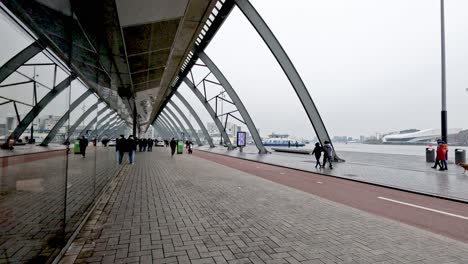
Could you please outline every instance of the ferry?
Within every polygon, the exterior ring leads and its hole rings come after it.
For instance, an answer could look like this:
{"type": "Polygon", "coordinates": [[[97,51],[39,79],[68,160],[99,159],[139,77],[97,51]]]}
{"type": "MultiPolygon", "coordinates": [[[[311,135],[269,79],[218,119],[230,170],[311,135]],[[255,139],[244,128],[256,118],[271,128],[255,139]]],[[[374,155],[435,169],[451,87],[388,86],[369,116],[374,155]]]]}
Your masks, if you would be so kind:
{"type": "Polygon", "coordinates": [[[268,138],[264,139],[263,144],[264,146],[283,147],[301,147],[305,146],[305,143],[301,141],[295,140],[297,139],[292,138],[287,134],[276,134],[272,133],[268,138]]]}

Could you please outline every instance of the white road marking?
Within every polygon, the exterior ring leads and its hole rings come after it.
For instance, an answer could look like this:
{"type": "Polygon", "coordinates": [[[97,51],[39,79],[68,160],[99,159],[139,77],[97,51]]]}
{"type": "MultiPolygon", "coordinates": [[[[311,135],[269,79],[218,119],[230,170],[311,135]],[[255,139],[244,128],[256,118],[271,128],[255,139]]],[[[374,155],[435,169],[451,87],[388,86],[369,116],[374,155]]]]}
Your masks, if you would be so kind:
{"type": "Polygon", "coordinates": [[[282,172],[279,174],[283,175],[287,173],[282,172]]]}
{"type": "Polygon", "coordinates": [[[468,220],[468,217],[463,216],[446,212],[434,209],[416,205],[414,204],[403,202],[396,200],[391,199],[383,197],[377,197],[380,199],[392,202],[409,206],[433,212],[450,216],[466,220],[468,220]]]}
{"type": "Polygon", "coordinates": [[[319,182],[315,182],[318,184],[323,184],[323,182],[317,181],[319,182]]]}

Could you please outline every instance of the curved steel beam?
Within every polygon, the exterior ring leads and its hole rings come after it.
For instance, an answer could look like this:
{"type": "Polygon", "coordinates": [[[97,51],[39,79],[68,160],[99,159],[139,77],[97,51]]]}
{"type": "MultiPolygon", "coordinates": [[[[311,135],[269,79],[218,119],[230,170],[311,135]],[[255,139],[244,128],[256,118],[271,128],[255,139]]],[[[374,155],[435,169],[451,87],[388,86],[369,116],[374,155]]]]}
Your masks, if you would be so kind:
{"type": "Polygon", "coordinates": [[[125,123],[122,124],[118,127],[114,129],[109,134],[109,138],[114,138],[118,137],[119,134],[121,134],[121,132],[125,127],[125,123]]]}
{"type": "Polygon", "coordinates": [[[184,120],[185,122],[188,126],[190,130],[193,137],[195,137],[195,139],[198,145],[201,146],[203,145],[198,135],[198,134],[188,119],[178,106],[177,106],[172,100],[168,102],[178,113],[184,120]]]}
{"type": "Polygon", "coordinates": [[[39,53],[44,49],[38,42],[39,41],[35,41],[27,47],[17,54],[7,62],[0,68],[0,83],[1,83],[25,63],[39,53]]]}
{"type": "MultiPolygon", "coordinates": [[[[174,91],[174,95],[180,100],[189,111],[190,113],[195,119],[198,125],[202,131],[206,140],[212,149],[213,148],[216,146],[213,143],[212,139],[207,130],[205,126],[201,120],[198,115],[192,107],[187,101],[178,91],[174,91]]],[[[173,105],[176,105],[174,102],[173,105]]]]}
{"type": "Polygon", "coordinates": [[[196,96],[205,107],[212,119],[216,125],[221,135],[224,140],[224,143],[228,146],[228,150],[232,150],[233,148],[232,144],[228,135],[227,134],[223,125],[217,116],[215,112],[209,103],[204,97],[203,95],[187,77],[185,77],[183,81],[185,82],[190,89],[196,96]]]}
{"type": "Polygon", "coordinates": [[[154,124],[157,129],[159,129],[160,135],[164,138],[168,138],[169,136],[169,135],[167,131],[161,124],[159,121],[160,120],[156,120],[154,124]]]}
{"type": "Polygon", "coordinates": [[[70,128],[68,135],[69,139],[72,136],[79,125],[81,123],[86,119],[89,115],[90,114],[97,109],[99,103],[103,102],[99,99],[96,103],[86,110],[86,112],[81,115],[70,128]]]}
{"type": "Polygon", "coordinates": [[[174,113],[172,110],[167,107],[166,106],[164,110],[163,108],[163,113],[165,110],[168,117],[173,119],[178,124],[180,128],[183,132],[185,134],[186,138],[191,138],[191,134],[188,133],[188,132],[181,121],[180,120],[174,113]]]}
{"type": "Polygon", "coordinates": [[[120,118],[117,113],[114,114],[117,114],[113,117],[109,119],[109,121],[104,124],[99,128],[92,132],[91,135],[92,137],[96,137],[96,138],[105,130],[111,126],[115,124],[116,124],[117,120],[120,118]]]}
{"type": "Polygon", "coordinates": [[[161,111],[161,118],[168,126],[170,128],[173,130],[176,136],[177,139],[182,138],[181,135],[183,133],[178,132],[180,131],[177,127],[173,121],[166,117],[165,113],[162,113],[161,111]]]}
{"type": "MultiPolygon", "coordinates": [[[[94,92],[91,90],[86,90],[83,94],[74,101],[69,107],[69,109],[60,119],[54,126],[40,145],[42,146],[46,146],[53,140],[60,129],[63,125],[70,117],[70,113],[80,104],[94,92]]],[[[67,133],[70,134],[70,131],[67,133]]]]}
{"type": "MultiPolygon", "coordinates": [[[[325,141],[329,141],[331,144],[331,140],[321,117],[304,83],[289,57],[266,23],[248,0],[234,0],[236,4],[258,33],[262,38],[276,59],[286,75],[293,87],[305,110],[312,125],[319,140],[323,145],[325,141]]],[[[335,159],[339,159],[338,158],[335,153],[335,159]]]]}
{"type": "Polygon", "coordinates": [[[186,136],[187,138],[187,133],[185,129],[185,128],[178,126],[174,120],[168,113],[164,111],[164,108],[163,111],[161,113],[171,124],[177,131],[180,137],[180,139],[185,140],[186,136]]]}
{"type": "Polygon", "coordinates": [[[110,125],[99,134],[98,134],[96,138],[99,140],[100,139],[105,135],[105,133],[114,131],[114,130],[123,125],[124,121],[122,120],[114,122],[114,124],[110,125]]]}
{"type": "MultiPolygon", "coordinates": [[[[98,129],[98,127],[102,128],[102,124],[100,127],[98,123],[102,123],[106,120],[110,120],[109,121],[117,117],[117,114],[114,112],[112,111],[106,115],[101,119],[98,120],[98,118],[95,119],[87,125],[83,131],[81,131],[80,136],[83,136],[86,132],[86,131],[90,130],[91,126],[92,126],[95,124],[97,124],[95,128],[94,128],[89,136],[94,136],[94,135],[98,129]]],[[[106,122],[105,124],[107,124],[106,122]]]]}
{"type": "Polygon", "coordinates": [[[167,132],[170,138],[171,137],[177,138],[177,134],[176,134],[174,129],[169,126],[162,118],[159,118],[159,120],[161,124],[165,129],[167,132]]]}
{"type": "MultiPolygon", "coordinates": [[[[82,130],[81,132],[80,130],[79,136],[81,136],[87,131],[95,124],[96,124],[98,117],[103,114],[107,109],[108,111],[108,107],[107,106],[100,110],[99,110],[96,117],[92,119],[92,121],[85,126],[82,130]]],[[[107,118],[112,112],[112,111],[106,116],[107,118]]],[[[79,124],[80,123],[76,123],[77,127],[79,124]]],[[[72,134],[70,134],[70,137],[74,135],[72,134]]]]}
{"type": "Polygon", "coordinates": [[[26,129],[46,106],[63,91],[70,86],[71,83],[76,77],[73,75],[67,78],[66,78],[60,83],[47,93],[28,113],[20,122],[13,132],[11,134],[8,138],[18,139],[26,129]]]}
{"type": "Polygon", "coordinates": [[[259,154],[264,154],[269,153],[264,146],[260,136],[257,129],[248,112],[239,97],[226,78],[223,74],[214,63],[207,55],[207,54],[202,51],[197,54],[204,64],[208,67],[211,72],[220,83],[227,93],[235,105],[247,127],[255,143],[258,150],[259,154]]]}

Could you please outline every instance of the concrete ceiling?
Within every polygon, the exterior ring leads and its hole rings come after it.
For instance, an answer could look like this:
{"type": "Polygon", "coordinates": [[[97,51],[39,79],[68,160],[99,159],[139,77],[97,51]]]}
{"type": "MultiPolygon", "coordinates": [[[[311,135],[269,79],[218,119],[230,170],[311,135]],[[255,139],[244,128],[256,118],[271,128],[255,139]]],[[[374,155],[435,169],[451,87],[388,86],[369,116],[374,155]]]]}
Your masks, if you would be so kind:
{"type": "MultiPolygon", "coordinates": [[[[72,66],[82,79],[88,82],[93,89],[110,89],[118,93],[129,112],[134,112],[133,103],[136,107],[140,129],[144,131],[149,125],[170,90],[170,85],[178,74],[184,61],[195,42],[218,0],[47,0],[1,0],[5,5],[64,61],[68,61],[70,32],[72,32],[73,48],[72,66]],[[74,21],[70,24],[71,9],[73,9],[74,21]]],[[[118,107],[116,103],[111,107],[118,107]]]]}

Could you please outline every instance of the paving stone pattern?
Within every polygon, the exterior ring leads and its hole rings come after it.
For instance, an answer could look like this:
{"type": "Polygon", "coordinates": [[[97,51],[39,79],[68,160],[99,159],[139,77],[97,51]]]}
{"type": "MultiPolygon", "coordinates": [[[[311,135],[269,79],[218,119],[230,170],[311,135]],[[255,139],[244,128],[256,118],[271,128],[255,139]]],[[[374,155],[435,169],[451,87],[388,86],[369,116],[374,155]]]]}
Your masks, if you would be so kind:
{"type": "Polygon", "coordinates": [[[65,185],[66,157],[64,153],[58,156],[54,154],[50,157],[37,160],[29,161],[32,155],[24,155],[24,162],[18,163],[0,168],[0,264],[7,263],[44,263],[52,260],[62,248],[65,241],[76,228],[94,199],[119,168],[116,163],[114,148],[99,148],[97,159],[94,151],[88,151],[87,157],[83,158],[79,155],[70,154],[68,162],[68,176],[66,210],[66,229],[64,233],[65,185]]]}
{"type": "Polygon", "coordinates": [[[60,263],[151,263],[210,264],[273,263],[277,264],[370,263],[468,263],[468,245],[326,200],[255,176],[186,154],[170,157],[169,150],[156,148],[153,153],[138,153],[136,165],[127,165],[113,182],[111,187],[60,263]]]}
{"type": "Polygon", "coordinates": [[[315,168],[315,158],[309,155],[305,155],[273,152],[267,155],[259,155],[253,147],[249,146],[242,154],[238,150],[228,151],[224,148],[219,147],[211,149],[208,147],[200,147],[201,150],[217,153],[234,157],[277,165],[318,173],[387,186],[433,195],[441,197],[446,197],[463,201],[468,201],[468,173],[464,174],[462,169],[452,163],[448,165],[449,171],[440,171],[429,168],[434,164],[425,162],[425,156],[392,154],[340,151],[339,155],[347,161],[343,163],[335,163],[332,170],[328,168],[320,169],[315,168]]]}

